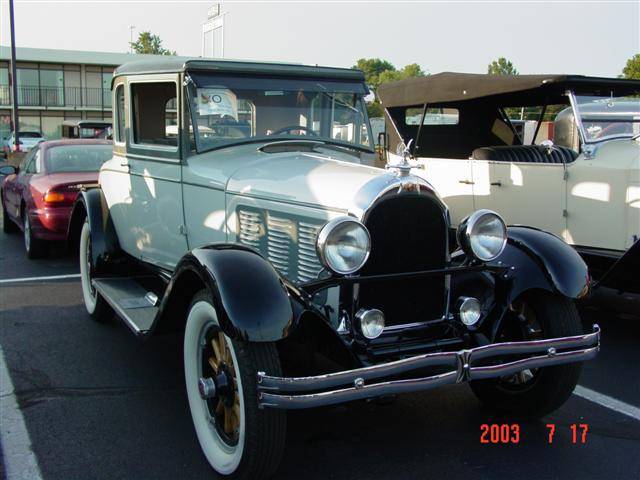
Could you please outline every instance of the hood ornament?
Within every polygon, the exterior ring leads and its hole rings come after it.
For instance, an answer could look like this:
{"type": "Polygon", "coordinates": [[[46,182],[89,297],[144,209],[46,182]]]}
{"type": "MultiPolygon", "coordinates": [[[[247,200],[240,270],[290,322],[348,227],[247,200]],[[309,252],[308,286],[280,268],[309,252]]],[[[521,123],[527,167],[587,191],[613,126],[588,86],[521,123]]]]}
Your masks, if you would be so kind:
{"type": "Polygon", "coordinates": [[[422,168],[417,162],[411,162],[411,146],[413,142],[411,138],[406,145],[401,141],[397,146],[396,151],[396,155],[401,156],[402,160],[397,163],[387,163],[385,168],[390,169],[395,169],[399,177],[405,177],[409,176],[412,168],[422,168]]]}

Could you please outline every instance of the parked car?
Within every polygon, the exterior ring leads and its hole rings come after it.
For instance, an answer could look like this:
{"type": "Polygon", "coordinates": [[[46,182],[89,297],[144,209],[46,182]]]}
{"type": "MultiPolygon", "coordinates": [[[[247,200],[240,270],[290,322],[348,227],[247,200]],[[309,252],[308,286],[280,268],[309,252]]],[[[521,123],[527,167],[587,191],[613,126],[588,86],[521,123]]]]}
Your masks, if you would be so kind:
{"type": "Polygon", "coordinates": [[[46,241],[66,241],[69,237],[77,239],[78,231],[68,230],[71,211],[77,196],[80,191],[97,186],[98,171],[103,162],[112,156],[112,142],[105,140],[59,140],[39,143],[27,154],[18,168],[8,165],[0,167],[0,173],[7,175],[2,184],[0,195],[3,215],[3,229],[5,233],[23,231],[26,254],[30,258],[37,258],[44,253],[46,241]]]}
{"type": "MultiPolygon", "coordinates": [[[[508,224],[525,224],[546,230],[562,238],[577,249],[598,279],[640,239],[640,97],[640,80],[559,75],[536,75],[502,76],[449,73],[381,85],[378,93],[387,112],[388,151],[393,158],[396,144],[414,139],[413,156],[424,169],[419,173],[437,189],[450,208],[454,226],[475,209],[486,208],[500,211],[508,224]],[[455,121],[445,126],[431,120],[437,112],[449,114],[455,121]],[[531,135],[530,122],[510,120],[513,114],[535,119],[536,127],[531,135]],[[424,114],[424,121],[405,121],[424,114]]],[[[637,278],[625,287],[640,293],[640,283],[637,278]]]]}
{"type": "Polygon", "coordinates": [[[114,311],[136,335],[144,339],[157,332],[179,331],[184,335],[184,370],[188,402],[198,440],[209,463],[222,477],[256,479],[271,476],[282,458],[286,431],[285,409],[301,409],[421,390],[468,381],[479,399],[495,408],[528,416],[544,415],[562,405],[576,386],[582,362],[597,355],[600,329],[584,334],[573,300],[586,295],[589,285],[588,269],[576,251],[551,234],[525,227],[507,227],[497,212],[476,210],[457,227],[461,248],[449,248],[449,211],[429,182],[412,174],[406,160],[385,170],[367,166],[375,155],[363,98],[367,91],[363,73],[357,70],[282,64],[164,58],[127,64],[116,69],[113,82],[114,156],[101,167],[98,188],[81,192],[72,215],[71,225],[82,225],[79,252],[82,290],[87,313],[100,322],[112,318],[114,311]],[[174,136],[165,126],[179,125],[174,136]]]}
{"type": "Polygon", "coordinates": [[[62,125],[62,138],[87,138],[110,139],[112,135],[112,125],[110,121],[104,121],[89,119],[83,120],[65,120],[62,125]]]}
{"type": "MultiPolygon", "coordinates": [[[[19,131],[19,143],[21,151],[28,151],[41,142],[45,141],[46,139],[41,132],[32,130],[19,131]]],[[[14,132],[13,132],[3,141],[3,149],[5,157],[12,151],[16,151],[14,132]]]]}

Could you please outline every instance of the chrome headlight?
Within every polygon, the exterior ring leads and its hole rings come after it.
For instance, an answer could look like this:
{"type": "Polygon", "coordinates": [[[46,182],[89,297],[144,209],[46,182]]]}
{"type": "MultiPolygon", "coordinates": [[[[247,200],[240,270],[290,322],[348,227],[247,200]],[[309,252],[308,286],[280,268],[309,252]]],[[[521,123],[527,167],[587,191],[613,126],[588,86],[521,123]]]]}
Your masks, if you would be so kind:
{"type": "Polygon", "coordinates": [[[496,213],[492,211],[483,209],[475,212],[463,220],[457,230],[457,239],[460,246],[466,253],[474,256],[482,261],[491,261],[498,257],[504,249],[507,241],[507,228],[502,218],[496,213]]]}
{"type": "Polygon", "coordinates": [[[323,265],[336,273],[344,275],[353,273],[360,269],[367,261],[370,251],[370,235],[365,226],[356,219],[349,217],[338,217],[328,222],[319,232],[316,245],[317,253],[323,265]]]}

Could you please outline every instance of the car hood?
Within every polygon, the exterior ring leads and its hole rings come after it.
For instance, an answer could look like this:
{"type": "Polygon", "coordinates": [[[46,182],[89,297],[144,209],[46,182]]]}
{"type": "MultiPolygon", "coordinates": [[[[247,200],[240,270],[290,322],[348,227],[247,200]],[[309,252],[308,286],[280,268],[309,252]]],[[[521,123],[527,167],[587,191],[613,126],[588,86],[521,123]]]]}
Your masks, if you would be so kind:
{"type": "Polygon", "coordinates": [[[606,161],[608,168],[618,168],[634,170],[640,170],[640,138],[635,139],[616,139],[605,141],[599,144],[595,144],[595,148],[593,154],[596,160],[606,161]]]}
{"type": "Polygon", "coordinates": [[[347,161],[339,155],[305,152],[277,153],[263,154],[260,159],[235,171],[230,178],[227,185],[227,192],[248,196],[253,196],[280,201],[285,201],[344,211],[348,209],[356,192],[371,179],[380,175],[382,170],[347,161]]]}

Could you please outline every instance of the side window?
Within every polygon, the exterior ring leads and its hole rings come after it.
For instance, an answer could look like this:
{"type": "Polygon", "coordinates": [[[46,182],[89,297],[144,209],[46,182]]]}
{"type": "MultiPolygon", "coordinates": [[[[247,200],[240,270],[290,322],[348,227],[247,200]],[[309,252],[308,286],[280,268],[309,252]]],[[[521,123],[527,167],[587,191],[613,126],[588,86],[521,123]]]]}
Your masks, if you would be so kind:
{"type": "Polygon", "coordinates": [[[26,167],[25,173],[33,174],[37,173],[41,171],[40,158],[41,157],[40,150],[36,146],[35,148],[36,152],[31,158],[26,167]]]}
{"type": "Polygon", "coordinates": [[[27,153],[20,164],[19,169],[21,172],[28,173],[27,168],[30,164],[31,159],[33,158],[35,154],[38,149],[34,148],[28,153],[27,153]]]}
{"type": "Polygon", "coordinates": [[[116,87],[115,100],[115,120],[116,124],[115,141],[119,143],[125,143],[125,113],[124,90],[124,85],[119,85],[116,87]]]}
{"type": "Polygon", "coordinates": [[[133,143],[141,145],[178,146],[176,99],[176,84],[172,82],[158,82],[156,83],[137,83],[131,84],[131,102],[132,110],[131,114],[132,122],[133,143]]]}
{"type": "MultiPolygon", "coordinates": [[[[459,122],[459,110],[454,108],[427,108],[424,120],[422,125],[457,125],[459,122]]],[[[423,112],[423,108],[412,107],[414,108],[408,108],[405,112],[405,125],[419,125],[423,112]]]]}

